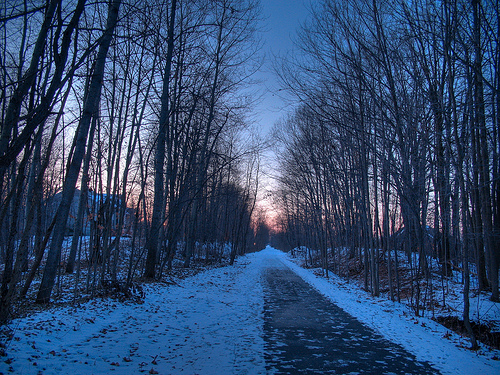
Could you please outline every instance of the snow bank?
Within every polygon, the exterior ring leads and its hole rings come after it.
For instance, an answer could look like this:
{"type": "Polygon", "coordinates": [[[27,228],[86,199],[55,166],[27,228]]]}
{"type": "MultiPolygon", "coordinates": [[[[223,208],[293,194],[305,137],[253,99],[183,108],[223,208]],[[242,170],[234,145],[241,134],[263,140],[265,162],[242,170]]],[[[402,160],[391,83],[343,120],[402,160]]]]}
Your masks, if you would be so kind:
{"type": "Polygon", "coordinates": [[[415,318],[406,305],[388,300],[374,298],[369,294],[344,280],[333,275],[329,280],[315,275],[312,270],[301,268],[290,259],[285,253],[267,247],[266,252],[275,254],[284,263],[311,285],[337,305],[359,320],[377,331],[389,340],[399,344],[412,353],[421,361],[428,361],[444,374],[468,374],[495,375],[500,374],[500,361],[491,358],[500,356],[498,351],[484,352],[480,355],[465,348],[468,344],[467,340],[451,332],[441,325],[428,318],[415,318]]]}

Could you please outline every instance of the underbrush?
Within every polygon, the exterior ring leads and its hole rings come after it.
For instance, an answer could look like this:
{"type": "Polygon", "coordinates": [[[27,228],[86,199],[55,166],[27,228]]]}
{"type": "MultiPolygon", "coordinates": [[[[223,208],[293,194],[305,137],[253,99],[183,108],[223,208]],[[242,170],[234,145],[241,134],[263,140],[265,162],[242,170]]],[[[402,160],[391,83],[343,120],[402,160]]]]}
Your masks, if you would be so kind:
{"type": "MultiPolygon", "coordinates": [[[[208,269],[227,266],[229,262],[228,245],[224,245],[223,250],[216,253],[209,251],[212,247],[204,245],[199,245],[197,251],[193,256],[189,268],[184,268],[184,261],[181,244],[171,263],[171,268],[163,267],[161,276],[153,280],[142,277],[145,259],[145,250],[132,252],[131,239],[126,237],[120,240],[120,252],[111,254],[108,262],[91,262],[89,257],[88,238],[83,238],[82,245],[82,256],[73,273],[65,273],[66,264],[62,262],[59,267],[51,297],[51,304],[39,304],[35,302],[43,273],[38,271],[29,288],[25,297],[16,299],[12,305],[10,315],[12,319],[22,317],[54,307],[60,307],[69,305],[76,306],[95,298],[109,299],[127,303],[142,304],[145,297],[145,290],[142,286],[147,283],[158,283],[172,285],[177,284],[179,280],[196,275],[198,273],[208,269]]],[[[69,238],[63,244],[62,259],[67,259],[71,242],[69,238]]],[[[34,255],[29,259],[28,270],[32,267],[34,260],[34,255]]],[[[25,278],[18,283],[19,291],[25,283],[25,278]]],[[[43,263],[39,269],[43,270],[43,263]]]]}
{"type": "MultiPolygon", "coordinates": [[[[500,332],[495,331],[495,327],[485,323],[477,323],[472,320],[471,326],[475,336],[478,341],[495,349],[500,349],[500,332]]],[[[455,316],[439,316],[435,318],[436,321],[444,326],[449,329],[464,336],[468,336],[464,323],[464,321],[455,316]]]]}

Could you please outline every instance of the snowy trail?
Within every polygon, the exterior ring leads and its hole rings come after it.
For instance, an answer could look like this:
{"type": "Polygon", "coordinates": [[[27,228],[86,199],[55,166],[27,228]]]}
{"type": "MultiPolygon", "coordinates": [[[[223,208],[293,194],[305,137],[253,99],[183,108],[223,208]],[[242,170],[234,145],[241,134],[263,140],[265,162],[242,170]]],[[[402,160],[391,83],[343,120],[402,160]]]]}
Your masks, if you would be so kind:
{"type": "Polygon", "coordinates": [[[0,364],[0,373],[8,374],[10,366],[15,374],[132,374],[137,373],[184,374],[265,374],[263,350],[262,327],[263,298],[260,280],[261,259],[254,254],[241,259],[236,266],[210,270],[181,281],[178,286],[150,286],[144,304],[135,305],[106,301],[95,301],[77,309],[65,308],[42,313],[17,321],[16,338],[6,350],[13,361],[9,366],[3,360],[0,364]]]}
{"type": "Polygon", "coordinates": [[[280,374],[289,374],[291,368],[293,373],[302,374],[404,374],[435,375],[440,374],[427,363],[422,363],[401,347],[383,338],[373,330],[364,325],[341,309],[314,289],[289,268],[277,260],[274,266],[266,271],[264,279],[265,307],[264,337],[266,342],[266,362],[268,369],[280,374]]]}
{"type": "Polygon", "coordinates": [[[485,352],[479,355],[467,349],[469,340],[450,331],[430,318],[422,317],[416,318],[413,313],[406,305],[381,298],[374,298],[368,293],[332,274],[329,280],[315,275],[311,270],[303,269],[290,260],[285,254],[280,253],[276,256],[288,267],[327,298],[346,312],[390,341],[400,345],[409,352],[416,356],[418,361],[428,362],[443,374],[458,375],[500,375],[500,368],[499,351],[485,352]]]}
{"type": "Polygon", "coordinates": [[[120,303],[110,300],[96,300],[75,308],[56,308],[14,321],[11,326],[15,331],[15,336],[6,349],[8,356],[0,358],[0,374],[133,374],[137,373],[166,374],[259,374],[274,373],[269,364],[271,347],[265,341],[264,324],[265,274],[280,264],[293,271],[331,301],[385,338],[402,346],[420,361],[427,361],[444,374],[500,374],[500,362],[474,353],[457,346],[461,339],[430,319],[414,319],[405,306],[381,299],[373,299],[369,295],[340,279],[332,278],[328,281],[296,265],[282,252],[269,248],[260,252],[239,258],[235,266],[208,270],[174,285],[151,284],[146,286],[146,297],[143,304],[120,303]],[[443,339],[445,333],[449,339],[443,339]]]}

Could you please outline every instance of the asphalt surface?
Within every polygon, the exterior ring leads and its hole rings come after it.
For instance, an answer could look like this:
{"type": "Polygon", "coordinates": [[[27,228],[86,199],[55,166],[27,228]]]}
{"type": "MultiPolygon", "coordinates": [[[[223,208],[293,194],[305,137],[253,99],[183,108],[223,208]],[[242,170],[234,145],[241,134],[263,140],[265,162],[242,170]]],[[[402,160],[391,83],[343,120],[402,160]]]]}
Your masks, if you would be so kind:
{"type": "Polygon", "coordinates": [[[399,346],[387,340],[349,315],[318,292],[282,263],[277,260],[268,265],[263,275],[263,280],[265,297],[264,328],[266,370],[270,374],[440,374],[427,363],[418,362],[414,356],[399,346]]]}

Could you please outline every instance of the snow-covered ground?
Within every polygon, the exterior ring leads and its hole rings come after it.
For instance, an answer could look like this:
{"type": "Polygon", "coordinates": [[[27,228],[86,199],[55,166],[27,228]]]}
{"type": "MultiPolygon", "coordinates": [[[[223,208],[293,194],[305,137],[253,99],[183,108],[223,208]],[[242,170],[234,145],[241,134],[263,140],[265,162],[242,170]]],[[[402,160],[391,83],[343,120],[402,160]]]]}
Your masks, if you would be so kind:
{"type": "Polygon", "coordinates": [[[11,371],[16,374],[133,374],[137,373],[168,374],[264,374],[264,342],[262,338],[263,306],[263,293],[260,281],[260,271],[265,256],[254,254],[238,259],[237,265],[209,270],[180,281],[176,285],[152,284],[145,286],[146,297],[143,304],[121,303],[109,299],[92,301],[76,308],[57,308],[21,319],[16,319],[11,326],[15,331],[15,336],[6,349],[7,355],[0,363],[0,373],[7,374],[11,371]]]}
{"type": "Polygon", "coordinates": [[[354,283],[348,283],[344,280],[333,275],[328,279],[316,276],[312,270],[301,268],[285,254],[281,253],[282,261],[293,270],[307,282],[340,307],[360,321],[374,329],[391,341],[399,344],[412,353],[421,361],[427,361],[444,374],[496,374],[500,374],[500,360],[496,359],[500,357],[500,351],[490,351],[485,349],[475,352],[468,350],[469,344],[466,339],[452,332],[430,318],[416,318],[408,306],[382,298],[374,298],[368,293],[356,287],[354,283]]]}
{"type": "Polygon", "coordinates": [[[375,299],[353,285],[336,278],[325,279],[316,276],[312,270],[303,269],[290,260],[286,254],[268,247],[263,251],[238,258],[236,266],[208,270],[172,285],[152,284],[145,286],[146,297],[143,304],[123,303],[108,299],[98,299],[76,307],[55,308],[15,320],[10,327],[14,330],[14,338],[7,343],[6,356],[0,361],[0,373],[33,374],[102,374],[106,373],[125,374],[137,373],[184,374],[265,374],[263,327],[263,292],[260,275],[272,258],[277,258],[342,308],[392,341],[400,344],[423,361],[428,361],[445,374],[500,374],[500,362],[491,358],[500,356],[499,351],[475,353],[461,347],[465,340],[430,319],[414,317],[404,305],[381,299],[375,299]]]}

